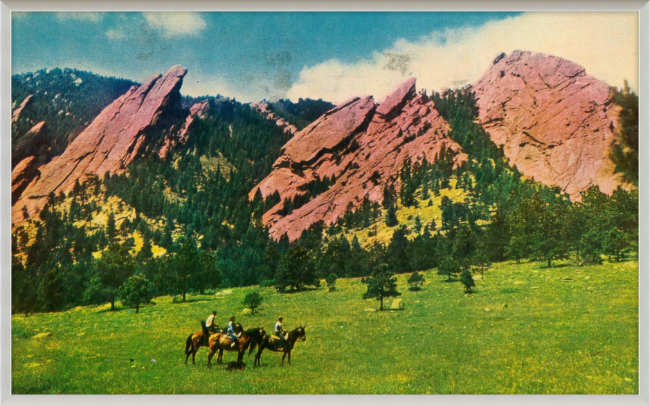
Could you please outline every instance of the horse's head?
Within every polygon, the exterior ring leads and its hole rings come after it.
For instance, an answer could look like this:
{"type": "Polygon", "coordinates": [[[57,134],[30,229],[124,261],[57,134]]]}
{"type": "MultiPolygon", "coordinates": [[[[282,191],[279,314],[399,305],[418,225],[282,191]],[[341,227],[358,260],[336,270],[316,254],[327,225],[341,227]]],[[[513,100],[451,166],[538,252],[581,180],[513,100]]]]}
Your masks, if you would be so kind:
{"type": "Polygon", "coordinates": [[[296,328],[297,336],[297,338],[302,340],[303,342],[306,341],[305,327],[303,326],[299,326],[301,327],[296,328]]]}
{"type": "Polygon", "coordinates": [[[243,326],[238,322],[236,324],[235,322],[235,327],[234,329],[235,333],[242,333],[244,330],[243,326]]]}

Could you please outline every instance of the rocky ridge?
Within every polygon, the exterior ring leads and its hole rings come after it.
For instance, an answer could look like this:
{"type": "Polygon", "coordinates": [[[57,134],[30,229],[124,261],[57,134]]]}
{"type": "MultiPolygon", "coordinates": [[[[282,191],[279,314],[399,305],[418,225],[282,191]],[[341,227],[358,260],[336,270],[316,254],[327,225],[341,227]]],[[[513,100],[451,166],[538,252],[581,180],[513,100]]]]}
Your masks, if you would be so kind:
{"type": "Polygon", "coordinates": [[[251,104],[251,108],[258,111],[261,115],[269,120],[274,122],[287,136],[292,136],[298,131],[296,126],[288,122],[271,110],[270,110],[268,102],[261,101],[256,103],[251,104]]]}
{"type": "Polygon", "coordinates": [[[44,206],[50,193],[69,192],[77,181],[81,181],[88,175],[102,176],[106,173],[122,173],[126,167],[143,149],[148,132],[167,116],[166,112],[178,108],[180,96],[179,90],[187,71],[184,67],[176,65],[163,75],[158,74],[151,77],[140,86],[134,86],[103,110],[87,128],[71,142],[63,153],[39,169],[35,179],[27,186],[12,208],[12,222],[15,227],[24,221],[22,208],[25,206],[30,216],[37,214],[44,206]]]}
{"type": "Polygon", "coordinates": [[[581,199],[579,194],[595,184],[604,193],[611,194],[622,182],[619,175],[614,173],[614,166],[609,157],[610,146],[615,142],[615,131],[619,108],[611,103],[611,93],[608,84],[586,74],[584,67],[558,57],[537,53],[515,51],[509,55],[501,54],[486,73],[474,86],[479,112],[479,120],[496,144],[502,146],[507,157],[523,174],[550,186],[557,186],[576,200],[581,199]]]}
{"type": "Polygon", "coordinates": [[[304,230],[320,220],[329,225],[341,217],[350,205],[356,209],[366,197],[372,202],[381,202],[385,185],[393,185],[399,190],[399,172],[405,160],[409,157],[413,163],[420,162],[425,158],[430,162],[434,162],[443,150],[454,154],[456,167],[467,160],[467,156],[456,142],[447,137],[449,125],[438,113],[433,102],[423,94],[416,94],[415,79],[411,78],[400,86],[378,106],[372,96],[354,98],[339,105],[299,132],[284,146],[282,156],[275,162],[273,172],[250,192],[251,199],[259,192],[264,198],[278,192],[283,201],[303,194],[311,183],[335,176],[336,181],[329,189],[287,215],[282,215],[283,203],[278,204],[264,214],[263,221],[270,227],[270,235],[277,239],[286,233],[291,241],[297,239],[304,230]]]}

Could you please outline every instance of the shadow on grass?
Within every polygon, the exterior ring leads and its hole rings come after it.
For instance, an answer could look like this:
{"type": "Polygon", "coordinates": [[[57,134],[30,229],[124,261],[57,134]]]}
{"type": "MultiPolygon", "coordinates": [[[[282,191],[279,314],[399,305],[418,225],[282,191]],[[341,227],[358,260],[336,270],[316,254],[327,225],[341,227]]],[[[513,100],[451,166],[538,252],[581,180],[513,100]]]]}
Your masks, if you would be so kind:
{"type": "Polygon", "coordinates": [[[293,290],[286,290],[278,292],[278,293],[285,294],[292,294],[306,292],[319,290],[319,288],[310,288],[304,287],[304,288],[293,290]]]}
{"type": "Polygon", "coordinates": [[[210,298],[186,298],[186,300],[184,301],[180,300],[172,301],[171,304],[176,304],[193,303],[209,301],[211,301],[214,299],[210,298]]]}

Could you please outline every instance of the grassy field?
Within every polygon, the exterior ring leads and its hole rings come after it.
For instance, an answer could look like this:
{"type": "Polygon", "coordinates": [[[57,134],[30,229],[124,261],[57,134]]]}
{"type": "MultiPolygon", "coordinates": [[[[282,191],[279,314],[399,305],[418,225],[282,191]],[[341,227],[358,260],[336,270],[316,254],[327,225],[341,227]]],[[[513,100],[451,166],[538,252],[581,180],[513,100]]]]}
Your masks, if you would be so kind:
{"type": "MultiPolygon", "coordinates": [[[[280,295],[271,288],[241,288],[225,296],[190,296],[187,303],[174,303],[170,297],[156,298],[156,305],[144,307],[139,315],[130,310],[111,312],[105,307],[81,307],[64,312],[12,317],[12,393],[97,393],[152,394],[185,393],[279,394],[290,393],[414,393],[418,394],[601,393],[629,394],[638,392],[638,265],[636,261],[584,267],[560,266],[548,269],[539,264],[498,263],[476,281],[476,294],[465,295],[459,282],[447,282],[433,271],[424,274],[426,282],[420,293],[406,290],[407,275],[398,276],[405,306],[404,311],[366,311],[378,308],[378,301],[361,299],[365,286],[357,279],[340,279],[334,293],[324,289],[280,295]],[[307,341],[297,343],[290,366],[280,366],[281,355],[264,351],[261,367],[253,369],[253,356],[243,358],[249,367],[244,371],[227,372],[222,365],[207,370],[207,349],[199,350],[196,365],[184,365],[184,346],[188,333],[199,330],[199,321],[215,309],[221,325],[234,313],[245,328],[261,326],[270,331],[278,315],[285,316],[285,329],[306,323],[307,341]],[[259,290],[265,300],[259,315],[241,317],[243,295],[252,290],[259,290]]],[[[234,361],[236,354],[227,352],[223,361],[234,361]]]]}

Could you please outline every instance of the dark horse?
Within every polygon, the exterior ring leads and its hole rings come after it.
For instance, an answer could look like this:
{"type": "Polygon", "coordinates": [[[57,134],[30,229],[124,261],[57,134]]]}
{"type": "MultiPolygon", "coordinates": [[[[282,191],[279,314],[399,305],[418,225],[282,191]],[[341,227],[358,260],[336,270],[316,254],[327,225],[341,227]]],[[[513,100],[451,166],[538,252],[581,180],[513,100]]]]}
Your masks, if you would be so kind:
{"type": "Polygon", "coordinates": [[[261,365],[261,354],[265,348],[275,352],[283,352],[282,362],[281,365],[283,365],[286,356],[288,359],[288,363],[290,366],[291,352],[296,342],[300,339],[306,341],[305,328],[306,327],[302,326],[296,328],[290,332],[288,337],[282,348],[282,342],[280,338],[275,336],[266,336],[259,346],[259,350],[255,356],[254,366],[261,365]]]}
{"type": "MultiPolygon", "coordinates": [[[[249,355],[255,347],[261,345],[261,344],[266,336],[266,333],[262,327],[241,331],[241,335],[237,340],[238,345],[231,347],[232,341],[228,334],[218,333],[210,335],[208,347],[210,351],[208,355],[208,367],[211,368],[211,360],[218,350],[217,364],[222,364],[223,351],[238,352],[237,363],[241,363],[246,350],[250,348],[249,355]]],[[[244,330],[241,325],[237,324],[240,330],[244,330]]]]}
{"type": "MultiPolygon", "coordinates": [[[[189,335],[186,341],[185,354],[186,355],[185,364],[186,365],[191,354],[193,363],[195,365],[195,356],[198,351],[199,347],[208,347],[208,340],[211,334],[223,333],[223,329],[217,329],[217,331],[210,333],[205,325],[205,321],[201,321],[202,330],[189,335]]],[[[241,330],[241,326],[237,322],[236,329],[238,325],[241,330]]]]}

